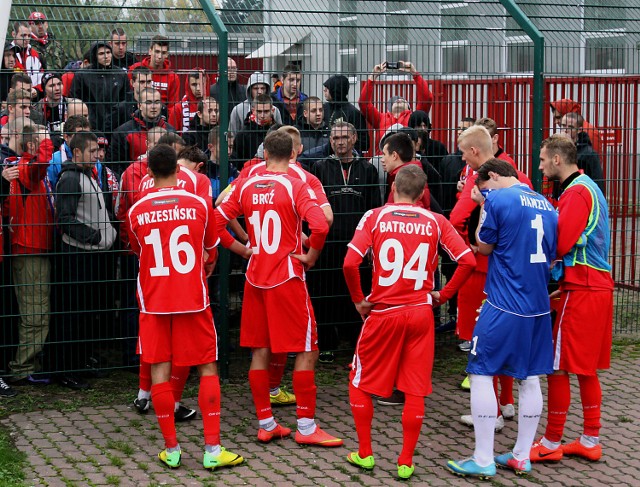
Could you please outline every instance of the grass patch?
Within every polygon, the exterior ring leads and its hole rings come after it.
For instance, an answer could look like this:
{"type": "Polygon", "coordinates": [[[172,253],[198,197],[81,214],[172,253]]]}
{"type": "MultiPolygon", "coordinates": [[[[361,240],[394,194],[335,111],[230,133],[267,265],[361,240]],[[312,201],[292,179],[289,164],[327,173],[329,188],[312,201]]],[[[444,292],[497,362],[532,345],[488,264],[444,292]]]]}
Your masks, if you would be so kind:
{"type": "Polygon", "coordinates": [[[6,428],[0,428],[0,485],[7,486],[22,486],[25,477],[24,470],[27,464],[27,458],[26,454],[17,450],[6,428]]]}
{"type": "Polygon", "coordinates": [[[116,467],[120,467],[124,465],[124,461],[120,458],[112,454],[107,454],[107,457],[110,461],[112,465],[116,467]]]}
{"type": "Polygon", "coordinates": [[[134,448],[129,444],[123,441],[108,440],[107,445],[106,443],[106,448],[119,451],[126,455],[130,455],[134,453],[134,448]]]}
{"type": "Polygon", "coordinates": [[[115,475],[108,475],[106,478],[107,483],[110,485],[118,486],[121,482],[120,478],[119,478],[115,475]]]}

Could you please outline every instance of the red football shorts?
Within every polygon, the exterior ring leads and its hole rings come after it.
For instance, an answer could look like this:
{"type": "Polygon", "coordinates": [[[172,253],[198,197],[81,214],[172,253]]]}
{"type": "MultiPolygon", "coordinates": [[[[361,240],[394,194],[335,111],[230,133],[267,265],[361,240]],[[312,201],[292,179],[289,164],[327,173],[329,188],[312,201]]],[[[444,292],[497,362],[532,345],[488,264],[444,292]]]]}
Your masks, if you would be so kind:
{"type": "Polygon", "coordinates": [[[457,325],[456,332],[461,340],[472,340],[473,332],[479,314],[478,310],[486,296],[484,292],[484,287],[487,273],[474,271],[463,285],[458,292],[458,304],[457,325]]]}
{"type": "Polygon", "coordinates": [[[554,327],[554,370],[561,370],[571,373],[585,375],[595,375],[598,369],[606,369],[610,367],[610,358],[612,342],[613,302],[613,291],[607,290],[568,290],[561,293],[559,306],[554,327]]]}
{"type": "Polygon", "coordinates": [[[150,364],[166,362],[170,362],[179,366],[190,366],[211,363],[217,361],[217,337],[211,310],[209,306],[205,310],[195,313],[165,314],[161,315],[155,314],[140,313],[139,322],[139,337],[138,350],[141,355],[141,360],[150,364]]]}
{"type": "Polygon", "coordinates": [[[403,306],[382,311],[373,311],[364,322],[356,348],[350,379],[352,384],[365,392],[387,398],[392,392],[394,387],[406,393],[424,397],[433,392],[431,379],[434,356],[434,319],[431,305],[424,304],[416,306],[403,306]]]}
{"type": "Polygon", "coordinates": [[[318,350],[317,327],[313,310],[305,282],[297,278],[292,278],[284,283],[269,289],[258,288],[246,282],[244,289],[244,295],[241,320],[240,345],[244,347],[255,348],[269,348],[274,353],[313,351],[318,350]]]}

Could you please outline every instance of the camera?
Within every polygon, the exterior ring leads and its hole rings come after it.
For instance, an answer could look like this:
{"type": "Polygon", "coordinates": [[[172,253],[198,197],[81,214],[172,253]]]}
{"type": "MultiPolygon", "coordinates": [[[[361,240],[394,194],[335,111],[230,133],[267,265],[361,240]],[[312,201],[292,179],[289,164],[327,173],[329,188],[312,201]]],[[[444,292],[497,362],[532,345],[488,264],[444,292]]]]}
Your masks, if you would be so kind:
{"type": "Polygon", "coordinates": [[[402,67],[401,63],[399,62],[385,62],[386,68],[389,70],[396,70],[402,67]]]}

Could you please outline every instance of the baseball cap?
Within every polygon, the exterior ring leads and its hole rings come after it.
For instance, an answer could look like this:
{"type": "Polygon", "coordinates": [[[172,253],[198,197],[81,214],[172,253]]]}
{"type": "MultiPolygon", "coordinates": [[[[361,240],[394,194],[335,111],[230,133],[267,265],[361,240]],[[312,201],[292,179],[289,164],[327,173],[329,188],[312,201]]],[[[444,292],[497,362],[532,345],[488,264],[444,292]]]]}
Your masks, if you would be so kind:
{"type": "Polygon", "coordinates": [[[46,21],[47,19],[46,15],[43,13],[39,12],[35,11],[37,12],[32,12],[29,16],[28,20],[30,21],[34,21],[38,20],[42,21],[46,21]]]}

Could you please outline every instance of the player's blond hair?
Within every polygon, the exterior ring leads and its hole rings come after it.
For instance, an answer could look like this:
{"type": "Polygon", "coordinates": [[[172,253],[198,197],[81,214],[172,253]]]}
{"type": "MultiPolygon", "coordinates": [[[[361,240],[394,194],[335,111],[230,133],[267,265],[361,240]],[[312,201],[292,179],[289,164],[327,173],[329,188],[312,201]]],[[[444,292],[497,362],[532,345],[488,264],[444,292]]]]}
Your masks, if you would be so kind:
{"type": "Polygon", "coordinates": [[[470,127],[460,134],[457,141],[458,146],[474,147],[483,153],[488,153],[493,154],[493,147],[491,135],[485,127],[480,125],[475,125],[470,127]]]}
{"type": "Polygon", "coordinates": [[[293,149],[297,154],[302,143],[300,132],[296,127],[290,125],[286,125],[281,127],[276,131],[286,133],[291,136],[293,143],[293,149]]]}

